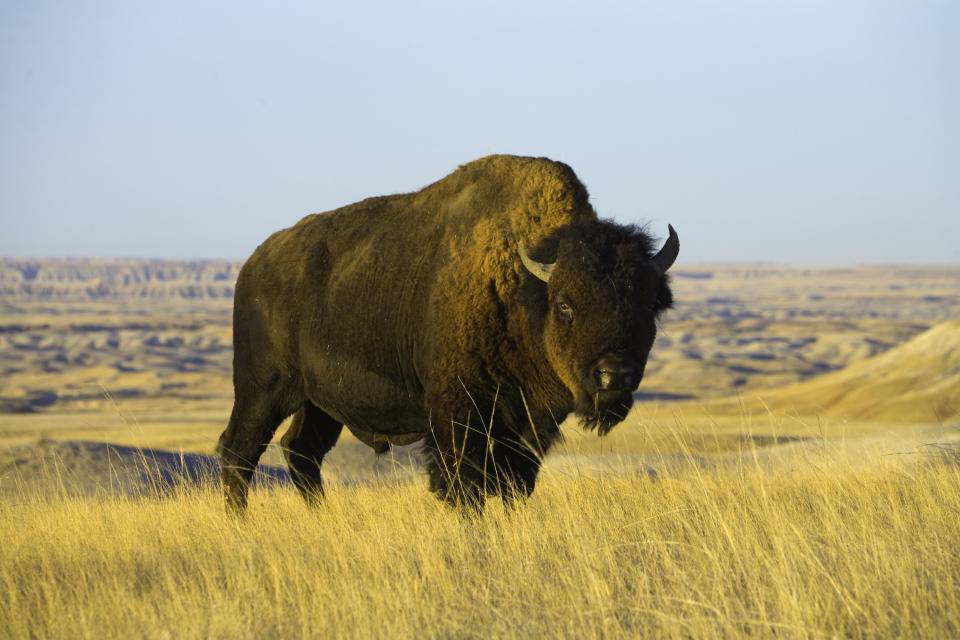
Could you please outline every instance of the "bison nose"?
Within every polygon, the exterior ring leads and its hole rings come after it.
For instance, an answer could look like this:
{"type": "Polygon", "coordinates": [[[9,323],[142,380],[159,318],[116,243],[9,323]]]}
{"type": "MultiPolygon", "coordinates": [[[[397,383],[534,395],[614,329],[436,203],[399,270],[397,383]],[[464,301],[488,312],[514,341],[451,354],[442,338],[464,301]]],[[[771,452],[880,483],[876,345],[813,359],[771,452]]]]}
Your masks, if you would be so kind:
{"type": "Polygon", "coordinates": [[[606,356],[597,361],[592,370],[591,378],[600,390],[623,391],[633,391],[639,384],[642,377],[642,370],[632,360],[619,356],[606,356]]]}

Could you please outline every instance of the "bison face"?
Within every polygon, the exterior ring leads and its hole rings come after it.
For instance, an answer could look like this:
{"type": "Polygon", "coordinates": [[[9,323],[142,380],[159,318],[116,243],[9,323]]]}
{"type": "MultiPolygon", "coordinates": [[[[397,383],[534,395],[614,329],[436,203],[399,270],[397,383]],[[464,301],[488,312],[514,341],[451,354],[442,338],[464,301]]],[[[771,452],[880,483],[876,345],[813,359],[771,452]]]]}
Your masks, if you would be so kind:
{"type": "Polygon", "coordinates": [[[557,243],[557,261],[551,264],[536,263],[522,252],[525,267],[546,283],[546,310],[543,326],[543,343],[550,366],[573,396],[575,412],[586,429],[596,428],[602,436],[624,418],[633,404],[633,394],[641,381],[649,352],[654,342],[658,314],[671,305],[672,298],[665,272],[676,256],[678,242],[672,229],[667,245],[656,256],[650,257],[648,237],[632,229],[610,224],[621,236],[615,244],[608,238],[571,238],[557,243]]]}
{"type": "Polygon", "coordinates": [[[576,413],[586,428],[596,427],[603,435],[625,417],[633,402],[633,393],[641,381],[646,361],[656,333],[655,316],[659,277],[651,273],[639,283],[595,281],[579,269],[559,267],[555,274],[556,280],[548,286],[549,311],[544,326],[543,340],[550,365],[573,396],[576,413]]]}

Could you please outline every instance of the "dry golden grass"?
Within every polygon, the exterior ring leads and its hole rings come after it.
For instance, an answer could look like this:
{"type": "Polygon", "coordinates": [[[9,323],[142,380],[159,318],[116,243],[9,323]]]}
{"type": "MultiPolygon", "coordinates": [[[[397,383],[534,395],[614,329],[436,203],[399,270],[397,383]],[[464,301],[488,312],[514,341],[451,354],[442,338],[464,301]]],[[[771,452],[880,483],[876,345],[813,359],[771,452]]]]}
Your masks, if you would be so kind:
{"type": "Polygon", "coordinates": [[[244,521],[225,517],[218,492],[210,488],[183,490],[167,498],[70,497],[3,505],[0,525],[0,627],[11,637],[306,637],[558,637],[581,638],[642,637],[955,637],[960,631],[960,461],[953,449],[943,455],[875,458],[866,466],[831,454],[786,473],[767,471],[748,457],[711,469],[683,463],[653,479],[629,466],[603,477],[548,473],[527,505],[511,513],[494,502],[482,518],[464,519],[438,503],[416,482],[332,488],[324,505],[311,511],[290,488],[257,491],[244,521]]]}

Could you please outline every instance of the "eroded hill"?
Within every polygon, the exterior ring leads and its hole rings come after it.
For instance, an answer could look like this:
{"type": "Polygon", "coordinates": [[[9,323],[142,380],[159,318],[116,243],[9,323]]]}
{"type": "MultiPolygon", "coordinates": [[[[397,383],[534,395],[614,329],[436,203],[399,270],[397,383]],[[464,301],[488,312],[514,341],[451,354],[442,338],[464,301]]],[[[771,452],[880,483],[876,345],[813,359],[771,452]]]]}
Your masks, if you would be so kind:
{"type": "Polygon", "coordinates": [[[52,301],[85,303],[97,300],[112,300],[116,301],[200,299],[207,300],[230,299],[233,295],[233,288],[241,263],[233,261],[178,261],[160,260],[67,258],[63,259],[31,259],[1,258],[0,263],[0,300],[25,302],[52,301]]]}
{"type": "Polygon", "coordinates": [[[960,420],[960,321],[952,321],[939,324],[919,335],[877,356],[856,362],[838,371],[780,388],[743,394],[736,402],[730,401],[707,403],[714,413],[761,409],[810,417],[817,415],[834,419],[908,424],[951,423],[960,420]]]}

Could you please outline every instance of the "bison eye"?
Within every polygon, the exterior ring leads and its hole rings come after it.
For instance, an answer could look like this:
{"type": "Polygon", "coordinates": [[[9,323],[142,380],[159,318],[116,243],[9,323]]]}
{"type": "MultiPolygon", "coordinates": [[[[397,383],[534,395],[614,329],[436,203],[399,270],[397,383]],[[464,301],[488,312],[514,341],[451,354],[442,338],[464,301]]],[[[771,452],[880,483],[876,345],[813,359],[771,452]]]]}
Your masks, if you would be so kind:
{"type": "Polygon", "coordinates": [[[564,299],[559,299],[556,303],[555,307],[557,315],[561,322],[568,323],[572,322],[574,312],[572,306],[564,299]]]}

